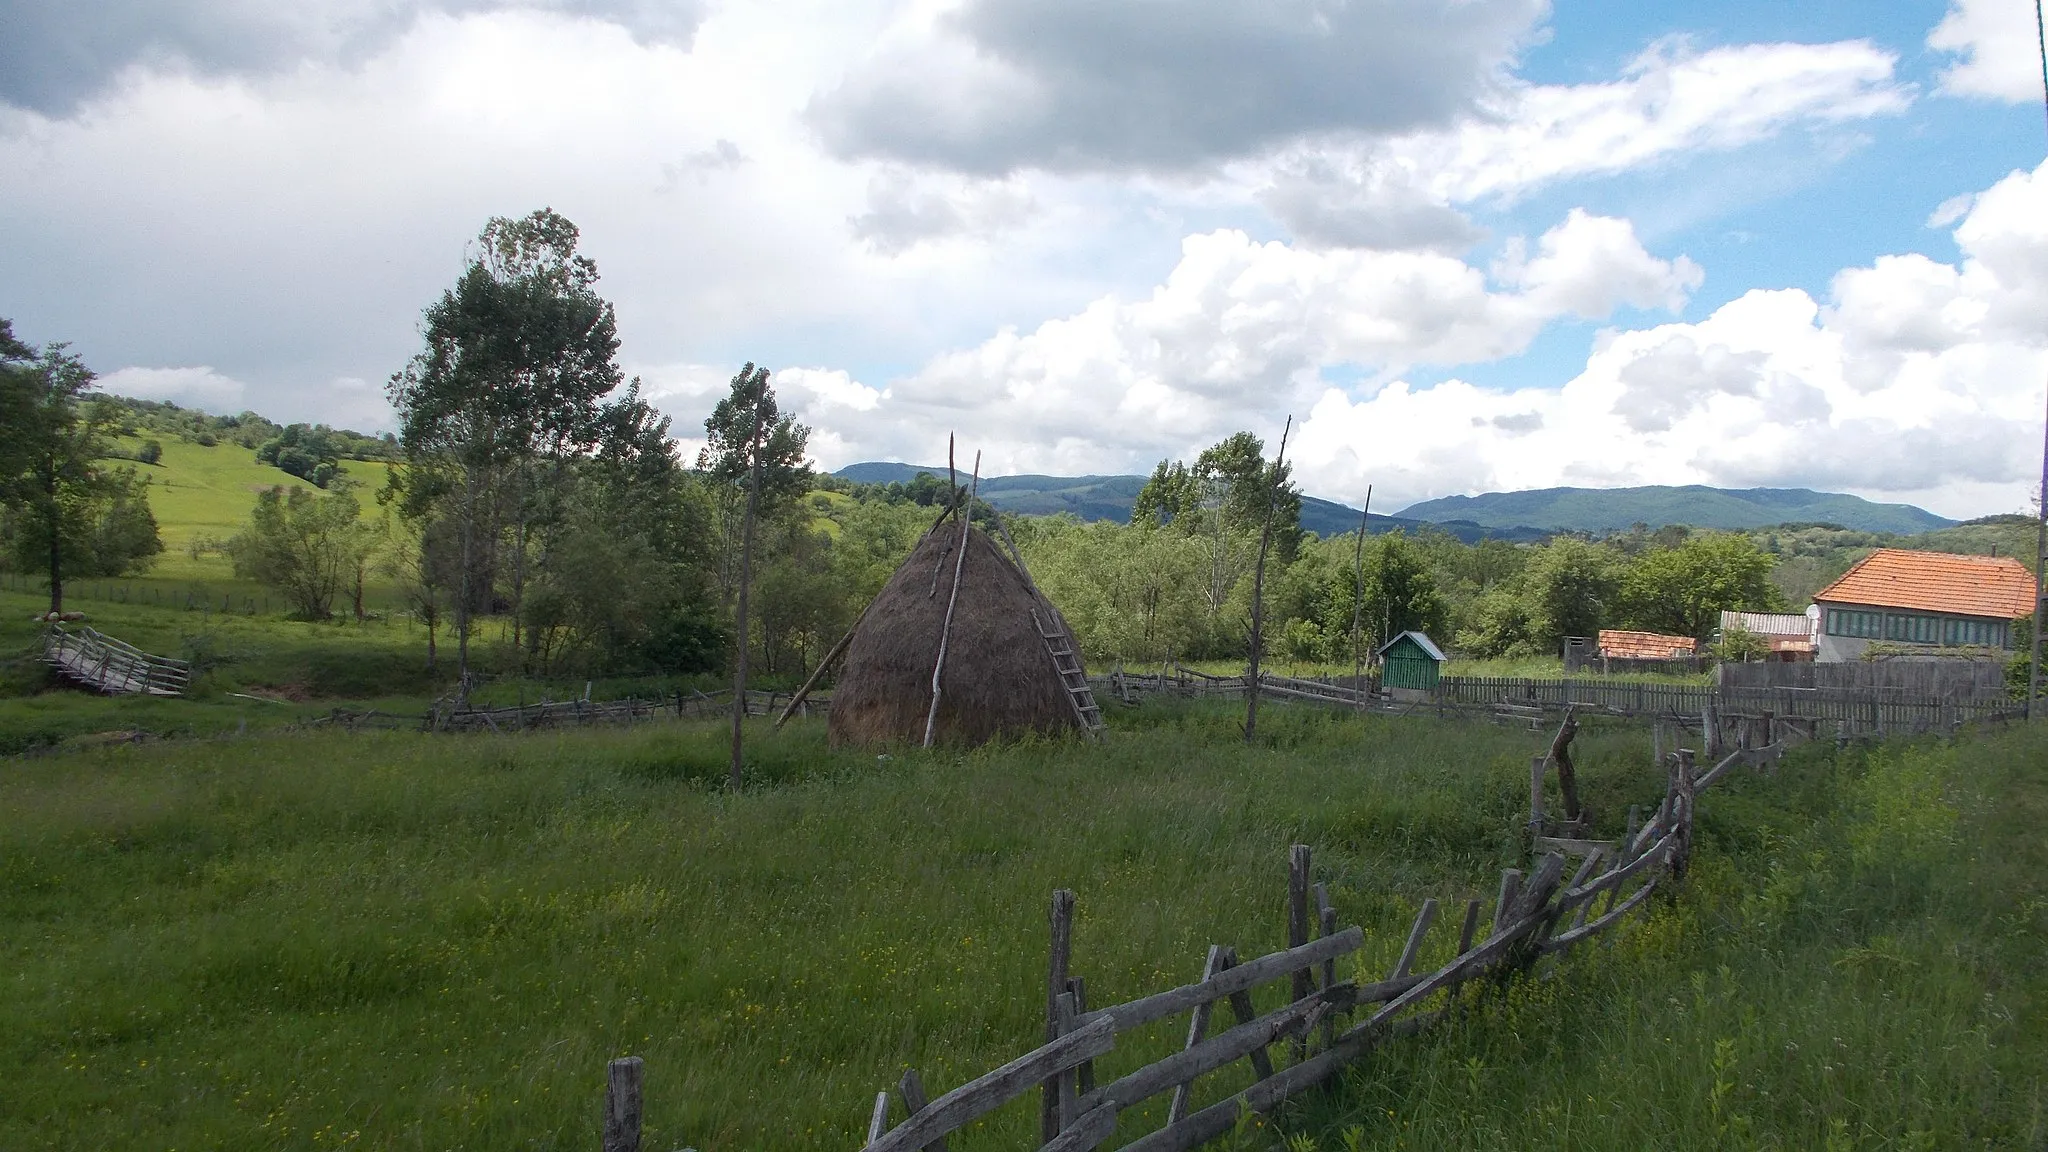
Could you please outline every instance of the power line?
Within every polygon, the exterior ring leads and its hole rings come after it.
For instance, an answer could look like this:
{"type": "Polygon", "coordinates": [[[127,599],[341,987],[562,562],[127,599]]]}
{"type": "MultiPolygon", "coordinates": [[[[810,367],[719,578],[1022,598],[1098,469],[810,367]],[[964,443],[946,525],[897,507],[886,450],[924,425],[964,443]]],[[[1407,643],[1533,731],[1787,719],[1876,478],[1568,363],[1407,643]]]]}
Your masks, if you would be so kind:
{"type": "MultiPolygon", "coordinates": [[[[2034,608],[2029,669],[2029,681],[2025,715],[2028,720],[2034,719],[2036,702],[2041,694],[2042,672],[2043,626],[2048,623],[2048,407],[2044,407],[2044,441],[2040,503],[2037,509],[2037,594],[2034,608]]],[[[2048,21],[2044,21],[2042,0],[2035,0],[2037,23],[2037,41],[2042,69],[2044,110],[2044,124],[2048,124],[2048,21]]]]}

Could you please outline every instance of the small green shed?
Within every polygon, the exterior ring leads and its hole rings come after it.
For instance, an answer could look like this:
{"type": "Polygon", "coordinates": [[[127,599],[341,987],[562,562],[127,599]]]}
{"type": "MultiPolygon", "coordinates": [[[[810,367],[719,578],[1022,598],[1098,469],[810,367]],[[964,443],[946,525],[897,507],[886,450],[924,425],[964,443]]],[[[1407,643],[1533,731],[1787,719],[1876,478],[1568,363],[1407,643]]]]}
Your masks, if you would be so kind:
{"type": "Polygon", "coordinates": [[[1406,631],[1396,636],[1378,651],[1382,664],[1382,685],[1387,689],[1426,692],[1436,687],[1445,656],[1427,635],[1418,631],[1406,631]]]}

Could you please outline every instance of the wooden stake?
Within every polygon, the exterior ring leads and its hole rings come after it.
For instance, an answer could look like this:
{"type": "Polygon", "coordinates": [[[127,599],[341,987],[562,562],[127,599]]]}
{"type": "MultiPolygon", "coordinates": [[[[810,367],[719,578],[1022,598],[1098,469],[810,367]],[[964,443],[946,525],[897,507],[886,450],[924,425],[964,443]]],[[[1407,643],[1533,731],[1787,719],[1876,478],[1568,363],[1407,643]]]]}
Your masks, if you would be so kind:
{"type": "Polygon", "coordinates": [[[1360,641],[1361,616],[1363,603],[1362,562],[1363,547],[1367,531],[1373,486],[1369,483],[1368,491],[1361,514],[1359,538],[1355,545],[1354,568],[1354,610],[1351,631],[1351,640],[1354,651],[1354,689],[1356,708],[1362,712],[1364,708],[1363,675],[1363,651],[1360,641]]]}
{"type": "Polygon", "coordinates": [[[638,1152],[641,1144],[643,1060],[636,1056],[612,1060],[608,1066],[605,1119],[602,1141],[603,1152],[638,1152]]]}
{"type": "MultiPolygon", "coordinates": [[[[1204,1038],[1213,1009],[1213,1002],[1205,1002],[1195,1006],[1192,1010],[1185,1048],[1192,1048],[1204,1038]]],[[[1175,1087],[1169,1107],[1167,1122],[1170,1126],[1186,1116],[1192,1085],[1191,1080],[1175,1087]]],[[[1201,980],[1205,982],[1221,971],[1226,950],[1220,945],[1210,945],[1201,980]]]]}
{"type": "MultiPolygon", "coordinates": [[[[1071,948],[1071,938],[1076,898],[1071,890],[1059,889],[1053,893],[1049,914],[1050,930],[1050,948],[1045,1042],[1050,1043],[1060,1036],[1059,999],[1066,991],[1071,948]]],[[[1060,1134],[1060,1077],[1056,1076],[1043,1082],[1041,1093],[1041,1143],[1049,1142],[1060,1134]]]]}
{"type": "MultiPolygon", "coordinates": [[[[927,1107],[928,1101],[918,1073],[914,1068],[907,1067],[899,1083],[899,1093],[904,1101],[908,1118],[921,1112],[927,1107]]],[[[923,1152],[948,1152],[945,1138],[941,1136],[924,1146],[923,1152]]]]}
{"type": "Polygon", "coordinates": [[[977,451],[974,468],[974,481],[966,511],[961,518],[961,533],[953,582],[946,611],[943,618],[939,647],[931,682],[931,699],[923,740],[923,747],[928,748],[932,746],[941,696],[941,679],[947,653],[951,621],[958,598],[971,526],[971,509],[978,490],[978,471],[981,453],[977,451]]]}

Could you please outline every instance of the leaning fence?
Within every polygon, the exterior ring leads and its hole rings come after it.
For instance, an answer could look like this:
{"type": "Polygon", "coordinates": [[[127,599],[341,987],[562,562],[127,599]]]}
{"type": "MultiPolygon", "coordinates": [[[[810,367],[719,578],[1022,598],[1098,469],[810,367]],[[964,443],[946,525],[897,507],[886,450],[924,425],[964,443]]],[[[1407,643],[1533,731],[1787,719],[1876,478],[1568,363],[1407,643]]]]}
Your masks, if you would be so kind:
{"type": "Polygon", "coordinates": [[[153,655],[84,625],[73,629],[52,623],[44,633],[44,661],[70,679],[107,693],[165,696],[182,695],[190,684],[191,668],[188,662],[153,655]]]}
{"type": "MultiPolygon", "coordinates": [[[[1311,849],[1295,844],[1288,853],[1288,947],[1244,961],[1228,946],[1210,946],[1198,980],[1117,1004],[1091,1007],[1072,949],[1077,896],[1062,888],[1051,898],[1044,1043],[995,1069],[930,1099],[915,1069],[876,1095],[867,1117],[865,1152],[943,1149],[949,1136],[1036,1091],[1040,1152],[1103,1148],[1150,1100],[1169,1098],[1163,1124],[1147,1133],[1125,1133],[1124,1152],[1183,1152],[1230,1134],[1249,1115],[1262,1114],[1332,1077],[1375,1047],[1447,1020],[1462,1001],[1461,989],[1476,979],[1523,973],[1611,929],[1684,874],[1691,853],[1695,795],[1742,764],[1775,763],[1783,746],[1737,751],[1707,771],[1696,773],[1691,750],[1665,756],[1666,794],[1647,821],[1632,811],[1626,834],[1617,840],[1587,840],[1570,784],[1569,715],[1549,751],[1532,764],[1532,842],[1541,855],[1531,871],[1505,870],[1490,909],[1479,899],[1467,900],[1457,921],[1454,956],[1434,968],[1418,971],[1416,964],[1438,920],[1438,901],[1425,900],[1391,969],[1379,980],[1338,979],[1338,962],[1362,949],[1366,935],[1359,925],[1342,926],[1325,885],[1313,882],[1311,849]],[[1132,1067],[1117,1067],[1119,1037],[1178,1016],[1187,1020],[1185,1045],[1171,1055],[1132,1067]],[[1250,1065],[1251,1085],[1196,1108],[1201,1080],[1242,1063],[1250,1065]],[[1559,824],[1543,815],[1543,781],[1551,765],[1565,790],[1568,820],[1559,824]],[[1275,983],[1287,989],[1281,1007],[1259,1012],[1252,993],[1275,983]]],[[[637,1057],[612,1062],[607,1092],[603,1148],[608,1152],[638,1152],[643,1065],[637,1057]]]]}

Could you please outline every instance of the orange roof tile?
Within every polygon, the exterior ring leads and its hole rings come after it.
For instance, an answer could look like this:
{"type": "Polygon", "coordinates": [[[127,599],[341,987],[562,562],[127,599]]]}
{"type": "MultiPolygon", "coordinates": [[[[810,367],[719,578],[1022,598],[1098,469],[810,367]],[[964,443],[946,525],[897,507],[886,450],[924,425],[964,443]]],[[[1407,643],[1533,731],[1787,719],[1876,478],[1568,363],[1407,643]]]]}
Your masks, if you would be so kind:
{"type": "Polygon", "coordinates": [[[2033,613],[2037,587],[2031,572],[2016,559],[1884,548],[1876,550],[1833,583],[1814,595],[1817,602],[1871,606],[2014,620],[2033,613]]]}
{"type": "Polygon", "coordinates": [[[1613,658],[1662,659],[1695,654],[1697,641],[1691,637],[1665,635],[1648,632],[1603,629],[1598,632],[1597,640],[1600,656],[1613,658]]]}

